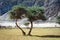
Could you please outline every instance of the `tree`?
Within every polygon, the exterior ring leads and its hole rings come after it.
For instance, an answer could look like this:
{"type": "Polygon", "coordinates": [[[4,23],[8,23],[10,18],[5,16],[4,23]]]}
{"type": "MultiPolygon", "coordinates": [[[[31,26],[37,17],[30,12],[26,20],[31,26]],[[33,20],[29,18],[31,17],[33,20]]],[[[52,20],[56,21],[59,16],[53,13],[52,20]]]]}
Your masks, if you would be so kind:
{"type": "Polygon", "coordinates": [[[19,27],[17,23],[18,19],[21,19],[22,17],[26,12],[25,8],[22,6],[20,5],[18,6],[19,5],[15,6],[11,9],[10,14],[10,18],[15,20],[15,23],[18,28],[22,31],[23,35],[27,35],[26,34],[21,27],[19,27]]]}
{"type": "Polygon", "coordinates": [[[60,24],[60,16],[57,16],[57,23],[60,24]]]}
{"type": "Polygon", "coordinates": [[[33,26],[33,21],[40,20],[41,20],[45,21],[46,19],[46,17],[44,15],[44,9],[38,6],[31,6],[33,7],[28,7],[27,10],[28,12],[24,15],[28,18],[28,22],[29,20],[31,24],[31,27],[28,33],[28,35],[31,35],[31,33],[33,26]]]}

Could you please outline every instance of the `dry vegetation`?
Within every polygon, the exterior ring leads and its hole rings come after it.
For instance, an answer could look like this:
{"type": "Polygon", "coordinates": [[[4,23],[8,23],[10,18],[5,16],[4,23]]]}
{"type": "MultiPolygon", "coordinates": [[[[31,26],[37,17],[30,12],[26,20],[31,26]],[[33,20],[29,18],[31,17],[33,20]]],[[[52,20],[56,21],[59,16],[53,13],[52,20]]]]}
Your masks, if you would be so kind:
{"type": "MultiPolygon", "coordinates": [[[[60,33],[60,28],[33,28],[32,33],[31,32],[32,36],[23,36],[20,30],[18,29],[0,29],[0,40],[60,40],[60,35],[59,37],[60,33]],[[52,36],[55,35],[54,37],[50,37],[46,35],[52,35],[52,36]],[[45,35],[47,36],[45,37],[41,37],[43,36],[45,35]]],[[[24,29],[24,31],[28,33],[29,29],[24,29]]]]}

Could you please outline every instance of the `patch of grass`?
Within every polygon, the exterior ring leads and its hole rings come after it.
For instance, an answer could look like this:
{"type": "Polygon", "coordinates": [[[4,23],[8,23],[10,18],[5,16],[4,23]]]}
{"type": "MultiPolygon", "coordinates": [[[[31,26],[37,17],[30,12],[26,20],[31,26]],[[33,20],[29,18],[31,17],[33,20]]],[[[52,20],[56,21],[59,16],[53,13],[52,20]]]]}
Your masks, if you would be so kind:
{"type": "MultiPolygon", "coordinates": [[[[21,31],[18,29],[0,29],[0,40],[60,40],[60,28],[33,28],[31,35],[32,34],[31,36],[23,36],[21,31]]],[[[29,30],[29,29],[23,28],[23,29],[27,34],[29,30]]]]}

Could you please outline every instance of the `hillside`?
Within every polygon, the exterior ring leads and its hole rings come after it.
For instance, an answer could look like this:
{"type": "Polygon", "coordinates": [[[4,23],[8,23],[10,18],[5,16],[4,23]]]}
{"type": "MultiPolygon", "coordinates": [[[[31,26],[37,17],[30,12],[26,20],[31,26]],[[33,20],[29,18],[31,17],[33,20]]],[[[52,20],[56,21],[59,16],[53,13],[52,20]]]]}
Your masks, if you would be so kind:
{"type": "Polygon", "coordinates": [[[40,1],[42,0],[0,0],[0,15],[2,15],[11,9],[11,7],[13,7],[15,5],[22,4],[26,6],[30,6],[35,5],[43,6],[43,4],[44,0],[40,1]]]}
{"type": "Polygon", "coordinates": [[[59,12],[60,11],[60,6],[59,5],[60,5],[60,1],[59,0],[52,0],[51,1],[50,0],[48,1],[48,0],[0,0],[0,19],[8,19],[8,17],[9,15],[7,13],[14,5],[23,4],[23,5],[28,7],[28,6],[34,6],[34,5],[36,6],[38,5],[44,7],[45,8],[45,14],[49,18],[49,20],[55,20],[55,17],[58,16],[60,13],[59,12]],[[6,14],[5,13],[6,13],[6,14]],[[4,16],[5,15],[5,16],[4,16]]]}

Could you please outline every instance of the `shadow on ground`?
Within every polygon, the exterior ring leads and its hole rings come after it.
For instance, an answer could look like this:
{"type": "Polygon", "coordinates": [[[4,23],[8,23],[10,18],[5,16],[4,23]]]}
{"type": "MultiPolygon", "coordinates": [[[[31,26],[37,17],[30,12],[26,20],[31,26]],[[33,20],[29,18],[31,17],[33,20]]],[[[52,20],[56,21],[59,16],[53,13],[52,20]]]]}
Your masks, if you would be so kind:
{"type": "Polygon", "coordinates": [[[41,36],[37,35],[32,35],[30,36],[37,37],[44,37],[55,38],[60,38],[60,35],[45,35],[41,36]]]}

